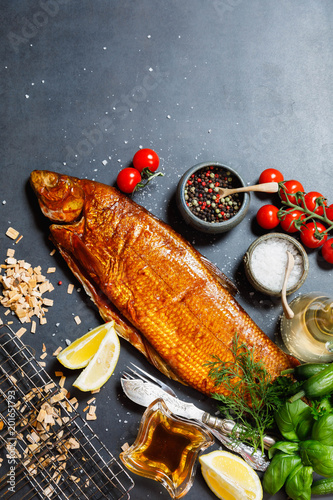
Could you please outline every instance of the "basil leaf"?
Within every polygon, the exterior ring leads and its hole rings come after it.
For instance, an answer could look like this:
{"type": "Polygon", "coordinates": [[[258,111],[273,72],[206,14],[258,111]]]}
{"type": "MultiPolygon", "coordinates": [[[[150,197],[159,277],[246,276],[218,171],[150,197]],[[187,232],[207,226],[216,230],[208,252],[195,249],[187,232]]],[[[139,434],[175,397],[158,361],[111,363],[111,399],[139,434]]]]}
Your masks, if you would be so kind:
{"type": "Polygon", "coordinates": [[[285,488],[287,495],[293,500],[311,500],[311,487],[313,480],[313,468],[310,466],[304,466],[300,463],[290,474],[286,481],[285,488]]]}
{"type": "Polygon", "coordinates": [[[275,420],[280,431],[283,437],[291,441],[299,441],[301,440],[297,432],[298,424],[303,420],[307,420],[311,412],[311,408],[305,403],[301,400],[297,400],[292,403],[286,402],[275,415],[275,420]]]}
{"type": "Polygon", "coordinates": [[[303,464],[312,466],[314,471],[318,474],[325,477],[329,477],[333,475],[333,446],[328,446],[323,444],[318,441],[312,440],[308,440],[300,443],[300,454],[303,464]]]}
{"type": "Polygon", "coordinates": [[[326,414],[319,418],[314,424],[312,430],[312,438],[326,445],[333,446],[333,414],[326,414]]]}
{"type": "Polygon", "coordinates": [[[299,448],[299,444],[294,442],[286,441],[278,441],[273,445],[269,448],[268,453],[269,459],[270,459],[275,455],[278,450],[289,455],[295,454],[297,453],[299,448]]]}
{"type": "Polygon", "coordinates": [[[295,467],[301,463],[301,458],[296,455],[289,455],[282,453],[276,453],[273,458],[270,464],[264,474],[262,482],[264,490],[269,494],[273,495],[279,491],[283,486],[286,480],[295,467]]]}

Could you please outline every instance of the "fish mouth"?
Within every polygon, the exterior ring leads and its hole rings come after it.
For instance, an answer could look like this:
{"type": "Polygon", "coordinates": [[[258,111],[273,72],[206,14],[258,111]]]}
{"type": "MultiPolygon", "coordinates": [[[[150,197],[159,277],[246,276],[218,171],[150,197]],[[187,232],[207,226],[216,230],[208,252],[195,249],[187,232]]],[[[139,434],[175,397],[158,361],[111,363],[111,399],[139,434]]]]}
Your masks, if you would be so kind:
{"type": "Polygon", "coordinates": [[[82,212],[85,199],[84,191],[80,185],[79,179],[71,178],[66,175],[62,175],[54,172],[42,170],[34,170],[30,175],[30,183],[37,196],[40,207],[44,215],[54,222],[70,223],[78,220],[82,212]]]}

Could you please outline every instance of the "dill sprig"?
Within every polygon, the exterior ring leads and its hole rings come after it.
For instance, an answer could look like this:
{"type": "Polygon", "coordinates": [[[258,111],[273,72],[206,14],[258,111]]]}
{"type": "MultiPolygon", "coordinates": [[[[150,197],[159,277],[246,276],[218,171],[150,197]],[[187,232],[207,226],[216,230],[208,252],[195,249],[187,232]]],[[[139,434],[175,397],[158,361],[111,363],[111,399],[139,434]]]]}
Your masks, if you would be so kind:
{"type": "Polygon", "coordinates": [[[274,414],[289,396],[290,392],[290,377],[279,377],[273,382],[262,361],[254,361],[254,350],[250,348],[244,343],[239,343],[239,337],[236,333],[233,340],[231,350],[232,358],[229,362],[221,360],[218,356],[212,355],[212,360],[204,364],[209,367],[209,375],[212,379],[216,387],[222,385],[227,390],[227,395],[215,393],[211,396],[220,402],[219,409],[227,418],[235,419],[238,424],[234,429],[233,438],[246,442],[251,442],[255,449],[259,447],[264,451],[263,438],[267,430],[274,427],[274,414]]]}

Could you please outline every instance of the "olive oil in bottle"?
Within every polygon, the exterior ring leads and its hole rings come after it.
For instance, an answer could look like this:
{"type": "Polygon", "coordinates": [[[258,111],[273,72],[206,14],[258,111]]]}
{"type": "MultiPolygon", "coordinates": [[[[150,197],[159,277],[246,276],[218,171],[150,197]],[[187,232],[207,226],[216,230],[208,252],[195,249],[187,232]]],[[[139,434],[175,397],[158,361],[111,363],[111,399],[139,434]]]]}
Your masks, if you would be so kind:
{"type": "Polygon", "coordinates": [[[281,320],[281,335],[284,343],[289,352],[300,360],[306,362],[333,362],[333,298],[321,293],[313,292],[298,297],[289,304],[294,313],[294,318],[287,320],[284,314],[281,320]]]}

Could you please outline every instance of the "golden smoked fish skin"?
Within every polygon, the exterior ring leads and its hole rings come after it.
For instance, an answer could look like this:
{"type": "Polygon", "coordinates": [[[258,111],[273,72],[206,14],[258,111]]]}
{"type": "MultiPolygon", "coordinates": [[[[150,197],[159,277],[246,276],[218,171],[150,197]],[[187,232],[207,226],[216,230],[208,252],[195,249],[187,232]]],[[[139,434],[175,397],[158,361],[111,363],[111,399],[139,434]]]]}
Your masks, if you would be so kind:
{"type": "MultiPolygon", "coordinates": [[[[59,174],[53,172],[36,170],[31,173],[30,182],[37,195],[42,212],[53,221],[62,223],[50,225],[51,237],[73,272],[81,282],[99,309],[104,320],[115,319],[118,326],[118,332],[142,352],[156,366],[163,372],[208,395],[218,391],[208,375],[207,363],[215,355],[226,361],[232,359],[230,348],[235,334],[250,347],[254,347],[255,359],[263,361],[267,370],[274,379],[281,371],[299,364],[297,360],[281,351],[253,321],[233,297],[228,284],[221,283],[221,277],[193,246],[166,224],[114,188],[100,183],[59,174]]],[[[225,392],[224,387],[219,387],[218,392],[225,392]]]]}

